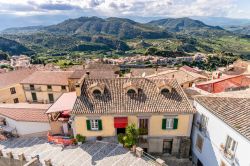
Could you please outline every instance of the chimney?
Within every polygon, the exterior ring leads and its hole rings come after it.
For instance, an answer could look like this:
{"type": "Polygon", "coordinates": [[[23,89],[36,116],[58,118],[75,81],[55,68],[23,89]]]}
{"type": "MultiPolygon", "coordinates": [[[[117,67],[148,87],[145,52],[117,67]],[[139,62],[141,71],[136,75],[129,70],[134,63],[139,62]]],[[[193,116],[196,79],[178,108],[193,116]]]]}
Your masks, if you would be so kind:
{"type": "Polygon", "coordinates": [[[80,83],[78,81],[75,85],[76,93],[77,97],[81,96],[81,90],[80,83]]]}

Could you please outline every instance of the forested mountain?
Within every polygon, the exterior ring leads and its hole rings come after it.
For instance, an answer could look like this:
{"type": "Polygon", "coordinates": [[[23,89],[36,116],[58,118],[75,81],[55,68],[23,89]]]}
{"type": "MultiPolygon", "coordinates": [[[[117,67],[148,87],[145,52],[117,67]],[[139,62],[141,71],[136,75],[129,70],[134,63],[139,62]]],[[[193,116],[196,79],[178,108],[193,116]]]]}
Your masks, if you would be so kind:
{"type": "Polygon", "coordinates": [[[162,55],[166,52],[170,53],[176,51],[186,53],[190,53],[199,51],[208,53],[220,51],[249,54],[250,39],[247,37],[243,38],[218,26],[209,26],[200,21],[195,20],[188,18],[170,18],[152,21],[148,23],[139,23],[128,19],[111,17],[106,19],[95,17],[81,17],[74,19],[69,19],[55,25],[47,26],[12,28],[3,31],[0,35],[12,42],[2,42],[0,46],[0,50],[14,54],[26,52],[30,54],[63,55],[73,52],[84,52],[99,51],[106,52],[114,50],[121,51],[128,51],[132,53],[145,53],[149,47],[154,47],[161,51],[160,55],[162,55]],[[13,47],[13,42],[15,42],[16,47],[13,47]]]}

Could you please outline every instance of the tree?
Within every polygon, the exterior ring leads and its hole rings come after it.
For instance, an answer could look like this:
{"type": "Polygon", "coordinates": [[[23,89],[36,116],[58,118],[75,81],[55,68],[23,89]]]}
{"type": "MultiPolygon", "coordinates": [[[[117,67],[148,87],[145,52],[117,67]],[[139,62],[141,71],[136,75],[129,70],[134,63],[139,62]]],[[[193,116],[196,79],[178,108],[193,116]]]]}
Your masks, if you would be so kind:
{"type": "Polygon", "coordinates": [[[126,129],[124,139],[123,137],[125,147],[129,147],[129,148],[133,146],[134,145],[136,145],[138,138],[139,134],[139,130],[136,128],[135,124],[131,124],[127,126],[126,129]]]}

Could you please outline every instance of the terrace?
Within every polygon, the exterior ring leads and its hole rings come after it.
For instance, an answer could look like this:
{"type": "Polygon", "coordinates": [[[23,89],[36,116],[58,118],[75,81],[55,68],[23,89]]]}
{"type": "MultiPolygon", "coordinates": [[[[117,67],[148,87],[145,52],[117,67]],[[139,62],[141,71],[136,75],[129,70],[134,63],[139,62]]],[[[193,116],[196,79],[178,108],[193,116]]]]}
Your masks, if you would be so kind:
{"type": "Polygon", "coordinates": [[[0,159],[0,166],[4,158],[9,158],[10,156],[14,159],[16,159],[15,162],[20,159],[20,156],[24,156],[26,162],[31,161],[34,156],[39,156],[40,165],[45,165],[45,161],[50,161],[53,166],[61,165],[68,166],[78,166],[85,165],[83,166],[94,165],[125,166],[129,165],[133,166],[142,165],[146,166],[155,165],[155,161],[152,160],[144,155],[140,157],[136,157],[133,153],[117,144],[112,143],[108,140],[98,141],[88,141],[80,146],[69,146],[64,148],[61,146],[48,143],[46,139],[41,137],[34,137],[32,138],[21,138],[4,141],[0,142],[0,150],[2,153],[3,158],[0,159]]]}

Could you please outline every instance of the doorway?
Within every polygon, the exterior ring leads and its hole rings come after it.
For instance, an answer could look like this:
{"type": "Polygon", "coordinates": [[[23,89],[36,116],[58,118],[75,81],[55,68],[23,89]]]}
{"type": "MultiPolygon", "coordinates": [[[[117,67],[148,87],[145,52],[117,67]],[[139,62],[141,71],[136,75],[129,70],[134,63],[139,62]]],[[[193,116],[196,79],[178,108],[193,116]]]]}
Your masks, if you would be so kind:
{"type": "Polygon", "coordinates": [[[117,135],[120,134],[125,134],[125,130],[127,129],[124,128],[119,128],[115,129],[117,130],[117,135]]]}
{"type": "Polygon", "coordinates": [[[163,140],[163,153],[166,153],[171,154],[172,149],[172,145],[173,141],[171,138],[170,140],[166,139],[167,140],[163,140]]]}

